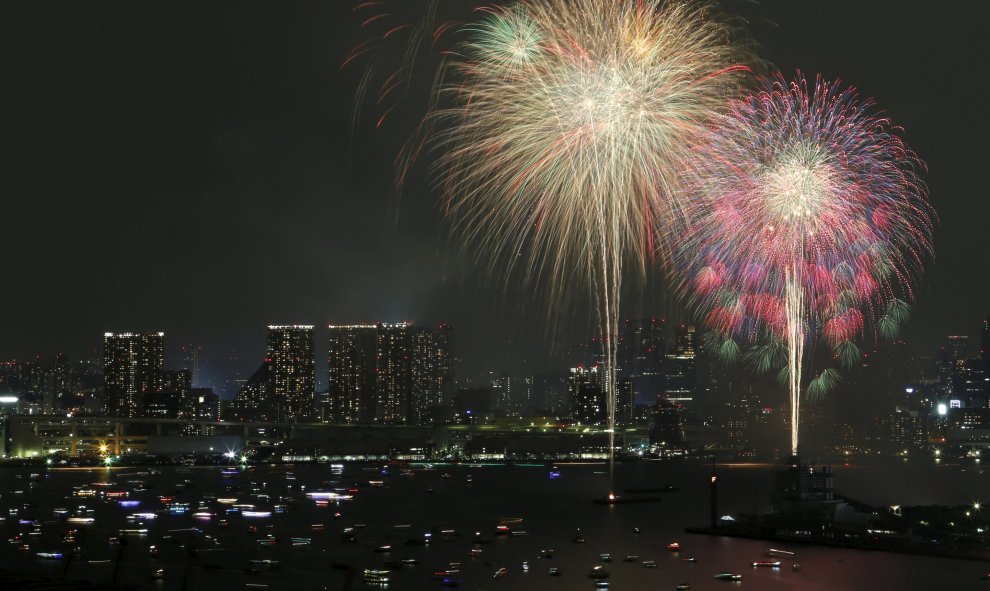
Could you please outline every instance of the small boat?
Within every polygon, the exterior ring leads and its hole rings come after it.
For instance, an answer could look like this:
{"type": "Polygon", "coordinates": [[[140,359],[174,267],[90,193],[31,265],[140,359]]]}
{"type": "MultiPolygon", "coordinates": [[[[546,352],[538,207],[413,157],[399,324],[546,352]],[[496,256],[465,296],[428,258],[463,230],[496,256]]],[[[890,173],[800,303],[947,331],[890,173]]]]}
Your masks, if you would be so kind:
{"type": "Polygon", "coordinates": [[[158,580],[164,579],[165,577],[165,573],[164,569],[159,568],[155,570],[151,573],[151,578],[158,580]]]}
{"type": "Polygon", "coordinates": [[[795,553],[790,551],[779,549],[771,548],[766,551],[765,555],[768,557],[780,557],[793,558],[795,555],[795,553]]]}
{"type": "Polygon", "coordinates": [[[249,561],[249,565],[253,567],[259,568],[263,568],[273,570],[279,568],[279,564],[278,560],[264,559],[253,559],[249,561]]]}
{"type": "Polygon", "coordinates": [[[391,550],[391,545],[383,545],[378,547],[373,550],[377,553],[389,553],[391,550]]]}
{"type": "Polygon", "coordinates": [[[590,572],[588,576],[594,579],[606,579],[610,577],[610,573],[607,571],[603,565],[595,565],[590,572]]]}
{"type": "Polygon", "coordinates": [[[550,567],[548,571],[548,575],[551,576],[561,576],[562,574],[558,567],[550,567]]]}
{"type": "Polygon", "coordinates": [[[543,558],[550,559],[552,558],[554,553],[554,549],[543,549],[540,553],[540,557],[543,558]]]}
{"type": "Polygon", "coordinates": [[[675,591],[689,591],[691,588],[691,584],[689,583],[682,583],[675,586],[675,591]]]}
{"type": "Polygon", "coordinates": [[[640,559],[638,555],[627,555],[623,558],[625,562],[636,562],[640,559]]]}
{"type": "Polygon", "coordinates": [[[600,560],[603,562],[611,562],[612,558],[610,553],[603,553],[601,554],[600,555],[600,560]]]}
{"type": "Polygon", "coordinates": [[[412,558],[401,559],[401,563],[405,565],[415,565],[419,564],[419,563],[418,559],[412,558]]]}
{"type": "Polygon", "coordinates": [[[714,575],[715,580],[735,581],[739,581],[742,579],[742,575],[734,573],[727,572],[724,572],[714,575]]]}
{"type": "Polygon", "coordinates": [[[473,558],[479,557],[482,553],[482,550],[479,548],[471,548],[468,552],[469,556],[473,558]]]}
{"type": "Polygon", "coordinates": [[[389,581],[389,571],[385,570],[371,569],[365,569],[363,572],[364,582],[372,584],[387,584],[389,581]]]}
{"type": "Polygon", "coordinates": [[[676,542],[669,543],[666,547],[667,550],[672,552],[676,552],[680,550],[681,546],[678,542],[674,541],[676,542]]]}
{"type": "Polygon", "coordinates": [[[657,564],[656,564],[655,560],[646,560],[642,562],[642,564],[645,568],[657,568],[657,564]]]}
{"type": "Polygon", "coordinates": [[[600,581],[596,581],[595,586],[596,589],[606,589],[610,587],[610,583],[606,580],[598,580],[600,581]]]}
{"type": "Polygon", "coordinates": [[[682,559],[685,562],[692,563],[696,563],[697,561],[696,557],[692,557],[694,556],[690,557],[686,557],[682,559]]]}
{"type": "Polygon", "coordinates": [[[508,573],[508,569],[504,567],[500,567],[502,568],[497,569],[492,578],[497,579],[505,577],[508,573]]]}
{"type": "Polygon", "coordinates": [[[781,561],[756,561],[751,564],[755,568],[780,568],[781,564],[781,561]]]}

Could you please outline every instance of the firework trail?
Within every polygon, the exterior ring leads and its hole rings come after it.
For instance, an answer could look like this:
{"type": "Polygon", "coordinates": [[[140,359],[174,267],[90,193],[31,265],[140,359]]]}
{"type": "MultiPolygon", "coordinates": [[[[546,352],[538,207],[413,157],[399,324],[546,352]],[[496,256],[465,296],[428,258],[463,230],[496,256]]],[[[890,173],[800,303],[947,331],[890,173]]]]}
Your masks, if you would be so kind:
{"type": "MultiPolygon", "coordinates": [[[[888,119],[874,113],[873,101],[860,99],[854,90],[818,78],[812,89],[800,74],[791,82],[779,76],[764,81],[763,88],[748,97],[731,101],[727,110],[714,118],[711,132],[696,148],[694,193],[687,240],[679,246],[677,256],[683,290],[713,330],[709,345],[729,359],[741,352],[739,342],[749,346],[750,362],[764,370],[783,364],[791,403],[791,452],[797,455],[800,399],[804,350],[816,343],[824,343],[845,366],[856,362],[861,354],[854,341],[870,330],[890,338],[905,317],[913,286],[932,251],[931,235],[936,217],[927,200],[927,189],[918,176],[924,165],[906,146],[888,119]]],[[[822,392],[835,380],[835,370],[826,370],[809,382],[808,393],[822,392]]]]}
{"type": "Polygon", "coordinates": [[[429,145],[437,154],[436,171],[456,236],[476,248],[494,271],[522,270],[529,281],[548,287],[551,302],[560,302],[574,283],[590,287],[596,303],[604,349],[609,434],[614,433],[616,349],[620,290],[624,270],[630,267],[642,275],[658,242],[656,238],[679,213],[679,181],[696,137],[704,131],[704,123],[738,87],[747,70],[736,30],[710,3],[653,0],[528,0],[484,10],[485,17],[470,27],[470,38],[450,57],[437,90],[437,108],[427,117],[436,130],[429,145]]]}

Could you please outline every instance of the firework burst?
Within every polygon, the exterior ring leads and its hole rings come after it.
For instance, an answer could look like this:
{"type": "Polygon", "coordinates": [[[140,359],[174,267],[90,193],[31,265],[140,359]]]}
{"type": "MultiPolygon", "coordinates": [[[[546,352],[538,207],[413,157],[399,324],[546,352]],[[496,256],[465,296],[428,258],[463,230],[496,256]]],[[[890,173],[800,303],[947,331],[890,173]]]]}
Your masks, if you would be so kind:
{"type": "MultiPolygon", "coordinates": [[[[797,455],[801,376],[805,348],[823,342],[844,366],[856,362],[861,354],[855,342],[870,330],[890,338],[905,317],[913,285],[931,252],[934,214],[927,201],[927,190],[918,175],[924,164],[905,145],[888,119],[874,113],[873,102],[859,99],[855,91],[819,78],[811,89],[800,74],[791,82],[779,76],[765,81],[764,88],[746,98],[731,101],[727,111],[715,117],[711,132],[697,148],[694,194],[687,241],[677,248],[683,289],[713,331],[709,344],[728,358],[741,351],[737,341],[750,345],[748,359],[762,370],[781,366],[790,394],[792,452],[797,455]]],[[[838,378],[833,370],[826,370],[811,380],[806,390],[810,395],[822,392],[838,378]]]]}
{"type": "Polygon", "coordinates": [[[495,271],[521,269],[527,278],[549,290],[551,302],[559,302],[574,283],[589,286],[597,304],[605,358],[609,427],[614,425],[615,344],[623,270],[631,267],[641,275],[667,224],[680,215],[679,180],[706,120],[739,88],[749,54],[741,50],[736,31],[709,3],[650,0],[529,0],[486,10],[486,17],[470,27],[470,38],[449,59],[437,91],[438,108],[427,117],[435,132],[431,146],[438,154],[437,173],[456,235],[477,249],[495,271]]]}

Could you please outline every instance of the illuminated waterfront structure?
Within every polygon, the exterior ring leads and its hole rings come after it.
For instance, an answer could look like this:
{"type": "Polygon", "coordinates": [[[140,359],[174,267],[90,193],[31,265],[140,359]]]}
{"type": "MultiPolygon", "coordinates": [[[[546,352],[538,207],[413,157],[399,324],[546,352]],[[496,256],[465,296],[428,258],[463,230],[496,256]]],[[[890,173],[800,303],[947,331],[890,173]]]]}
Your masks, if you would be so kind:
{"type": "Polygon", "coordinates": [[[450,328],[446,325],[442,324],[436,328],[417,327],[411,328],[411,352],[412,356],[410,365],[411,395],[408,418],[410,423],[420,425],[431,423],[439,409],[447,402],[446,390],[451,370],[450,349],[450,328]]]}
{"type": "Polygon", "coordinates": [[[393,323],[329,325],[328,374],[328,421],[333,422],[374,422],[386,424],[427,424],[433,421],[437,408],[444,404],[450,371],[450,328],[443,324],[436,328],[416,327],[407,322],[393,323]]]}
{"type": "Polygon", "coordinates": [[[377,326],[373,324],[358,324],[354,325],[330,325],[328,344],[328,421],[336,423],[355,423],[361,421],[371,421],[374,417],[374,392],[376,384],[376,376],[377,326]]]}
{"type": "Polygon", "coordinates": [[[298,420],[311,416],[314,411],[315,381],[315,367],[313,326],[291,325],[289,326],[269,326],[267,356],[270,361],[270,395],[276,421],[298,420]]]}
{"type": "Polygon", "coordinates": [[[663,397],[673,402],[692,402],[697,386],[696,332],[694,325],[681,325],[678,329],[672,352],[665,356],[663,368],[664,380],[664,388],[663,397]]]}
{"type": "Polygon", "coordinates": [[[375,422],[390,424],[406,422],[408,416],[411,387],[410,375],[411,371],[410,328],[409,323],[381,323],[377,325],[377,360],[375,402],[375,422]]]}
{"type": "Polygon", "coordinates": [[[605,394],[604,372],[598,366],[589,368],[579,367],[571,369],[569,380],[569,391],[571,399],[571,412],[573,419],[583,424],[595,425],[603,423],[607,415],[607,408],[605,394]]]}
{"type": "Polygon", "coordinates": [[[270,421],[274,419],[270,403],[271,382],[270,377],[270,360],[266,359],[262,364],[241,387],[236,396],[226,407],[226,415],[228,420],[239,421],[270,421]]]}
{"type": "Polygon", "coordinates": [[[106,412],[110,416],[133,417],[143,414],[145,397],[160,392],[162,386],[164,359],[164,332],[126,333],[108,333],[104,334],[104,392],[106,412]]]}

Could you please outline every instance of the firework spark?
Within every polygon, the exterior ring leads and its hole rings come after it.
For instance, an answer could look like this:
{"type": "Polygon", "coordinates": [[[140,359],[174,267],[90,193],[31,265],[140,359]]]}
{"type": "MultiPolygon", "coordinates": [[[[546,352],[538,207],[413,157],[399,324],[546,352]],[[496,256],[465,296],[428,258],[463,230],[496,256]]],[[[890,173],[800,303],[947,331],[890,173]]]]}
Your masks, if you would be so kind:
{"type": "MultiPolygon", "coordinates": [[[[874,113],[873,101],[859,99],[855,91],[818,78],[812,89],[800,74],[790,82],[779,76],[765,81],[764,88],[747,98],[732,100],[726,112],[715,117],[711,132],[697,148],[695,193],[698,199],[692,204],[688,240],[677,249],[684,291],[701,312],[714,335],[709,344],[729,357],[740,351],[737,340],[750,345],[754,363],[767,370],[782,361],[790,395],[792,452],[797,455],[801,376],[805,347],[822,341],[843,364],[855,363],[861,355],[855,341],[871,327],[884,336],[892,336],[905,315],[912,288],[932,250],[931,238],[935,217],[927,199],[927,189],[918,176],[924,165],[906,146],[888,119],[874,113]]],[[[820,392],[837,379],[834,371],[826,370],[809,383],[808,393],[820,392]]]]}
{"type": "Polygon", "coordinates": [[[631,267],[642,274],[665,226],[679,215],[679,180],[706,120],[739,88],[749,54],[741,49],[736,29],[708,3],[653,0],[544,0],[520,2],[487,10],[485,18],[471,27],[471,37],[449,60],[437,92],[438,108],[427,117],[436,130],[432,145],[438,153],[437,171],[456,234],[477,248],[493,269],[521,267],[527,278],[550,289],[550,301],[560,302],[574,281],[590,287],[597,304],[604,351],[610,433],[614,428],[615,340],[618,328],[619,294],[624,269],[631,267]]]}

